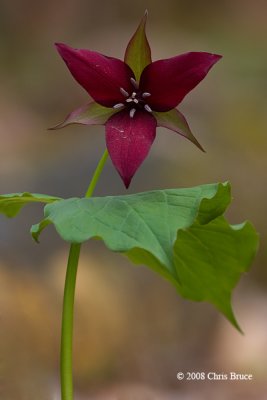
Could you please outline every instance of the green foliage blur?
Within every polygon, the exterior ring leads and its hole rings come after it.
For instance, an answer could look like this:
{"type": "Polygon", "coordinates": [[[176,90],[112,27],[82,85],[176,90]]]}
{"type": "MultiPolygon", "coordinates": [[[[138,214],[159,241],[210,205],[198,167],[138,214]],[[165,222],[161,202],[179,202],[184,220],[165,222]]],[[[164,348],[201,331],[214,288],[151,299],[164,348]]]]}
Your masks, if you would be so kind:
{"type": "MultiPolygon", "coordinates": [[[[180,108],[187,118],[193,132],[206,151],[205,155],[189,142],[170,131],[158,129],[157,138],[149,156],[134,178],[129,193],[153,189],[183,187],[228,180],[232,183],[234,200],[227,216],[231,223],[251,219],[261,237],[261,248],[251,271],[242,281],[235,293],[233,306],[245,334],[244,338],[208,305],[187,302],[179,298],[169,284],[142,267],[136,268],[118,255],[110,254],[99,241],[84,245],[77,286],[74,356],[77,398],[110,399],[110,393],[120,393],[122,385],[127,394],[140,389],[137,399],[153,397],[159,390],[163,399],[169,399],[170,393],[186,393],[199,400],[213,398],[217,387],[206,381],[199,386],[177,381],[176,374],[180,371],[234,371],[254,374],[253,383],[219,382],[220,389],[228,399],[262,398],[266,390],[266,338],[267,273],[266,232],[267,108],[266,84],[267,66],[266,24],[267,4],[264,0],[211,1],[173,0],[100,0],[34,1],[2,0],[0,4],[0,66],[1,80],[0,103],[0,193],[30,191],[63,197],[82,196],[92,173],[105,148],[104,128],[77,125],[55,132],[46,130],[63,119],[69,112],[88,101],[88,95],[72,78],[53,47],[53,42],[64,42],[74,47],[87,48],[123,59],[125,48],[146,8],[149,12],[147,32],[152,49],[152,60],[169,57],[188,51],[206,51],[222,54],[223,58],[212,70],[204,81],[186,97],[180,108]]],[[[61,308],[66,260],[68,248],[56,235],[52,228],[46,230],[39,246],[33,243],[29,233],[29,227],[43,216],[39,205],[27,208],[15,221],[0,217],[0,311],[1,315],[0,348],[4,400],[58,399],[59,387],[58,376],[61,308]]],[[[96,195],[125,194],[125,188],[109,161],[96,191],[96,195]]]]}

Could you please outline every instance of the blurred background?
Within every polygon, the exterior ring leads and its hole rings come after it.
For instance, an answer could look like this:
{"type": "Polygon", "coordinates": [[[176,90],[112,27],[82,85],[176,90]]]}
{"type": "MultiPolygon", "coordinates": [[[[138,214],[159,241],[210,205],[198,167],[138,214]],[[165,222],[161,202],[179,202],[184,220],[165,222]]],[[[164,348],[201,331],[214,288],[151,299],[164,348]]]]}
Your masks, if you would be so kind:
{"type": "MultiPolygon", "coordinates": [[[[64,119],[69,112],[88,101],[88,95],[72,78],[52,45],[56,40],[76,47],[87,48],[120,58],[145,9],[149,10],[147,33],[152,49],[153,60],[170,57],[188,51],[207,51],[222,54],[223,58],[196,89],[186,97],[180,108],[187,118],[193,132],[208,153],[202,153],[188,141],[170,131],[158,129],[158,134],[149,156],[134,178],[129,193],[160,188],[183,187],[228,180],[232,183],[234,200],[228,215],[232,224],[251,219],[261,236],[261,247],[252,269],[242,280],[235,291],[233,302],[237,317],[245,335],[241,335],[209,305],[188,302],[181,299],[169,284],[147,269],[133,266],[123,257],[109,253],[101,242],[92,241],[84,245],[78,273],[75,322],[74,357],[75,386],[78,399],[121,400],[180,399],[266,399],[267,305],[266,203],[267,137],[267,46],[267,3],[263,0],[210,1],[174,0],[86,0],[66,1],[2,0],[0,4],[0,64],[1,80],[0,103],[0,193],[27,191],[46,193],[63,197],[82,196],[92,173],[105,148],[104,127],[72,126],[56,132],[46,130],[64,119]],[[176,374],[180,371],[204,371],[253,373],[253,382],[206,382],[177,381],[176,374]]],[[[59,239],[51,226],[42,234],[41,243],[36,246],[29,234],[30,225],[42,219],[42,209],[38,204],[25,209],[14,221],[0,216],[0,290],[1,324],[0,332],[1,378],[0,386],[3,400],[59,399],[59,355],[61,310],[68,246],[59,239]]],[[[124,194],[125,190],[113,166],[108,162],[96,191],[97,195],[124,194]]]]}

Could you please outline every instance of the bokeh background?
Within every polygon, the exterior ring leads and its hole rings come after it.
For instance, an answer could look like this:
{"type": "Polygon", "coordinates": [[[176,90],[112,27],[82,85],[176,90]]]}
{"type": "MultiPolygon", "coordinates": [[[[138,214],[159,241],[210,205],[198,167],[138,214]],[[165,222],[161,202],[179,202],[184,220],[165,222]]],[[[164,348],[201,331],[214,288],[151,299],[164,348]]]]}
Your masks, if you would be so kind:
{"type": "MultiPolygon", "coordinates": [[[[55,132],[46,130],[62,120],[68,112],[88,101],[88,95],[72,78],[53,47],[55,41],[65,42],[75,47],[84,47],[120,58],[145,9],[149,9],[148,35],[152,48],[153,59],[165,58],[187,51],[207,51],[222,54],[223,58],[212,70],[207,77],[183,102],[180,108],[186,115],[193,131],[208,153],[203,154],[189,142],[170,131],[160,129],[149,156],[134,178],[129,192],[170,187],[181,187],[228,180],[232,183],[234,200],[228,215],[233,224],[250,218],[261,235],[261,247],[252,269],[242,280],[234,294],[234,308],[245,335],[240,335],[211,306],[181,300],[170,285],[152,272],[142,267],[133,267],[124,257],[108,252],[102,243],[92,241],[83,246],[77,285],[74,351],[75,386],[78,399],[139,399],[266,399],[267,305],[266,235],[267,105],[267,3],[263,0],[208,1],[174,0],[70,0],[66,1],[2,0],[0,4],[0,193],[28,191],[64,196],[81,196],[105,146],[103,127],[74,126],[55,132]],[[253,382],[207,382],[177,381],[175,374],[180,371],[204,371],[253,373],[253,382]]],[[[30,225],[40,220],[43,212],[38,204],[24,210],[16,220],[8,220],[1,216],[0,225],[1,391],[3,400],[59,399],[59,348],[61,307],[68,246],[61,242],[51,227],[44,232],[39,245],[34,244],[29,234],[30,225]]],[[[98,195],[126,193],[121,181],[109,161],[96,191],[98,195]]]]}

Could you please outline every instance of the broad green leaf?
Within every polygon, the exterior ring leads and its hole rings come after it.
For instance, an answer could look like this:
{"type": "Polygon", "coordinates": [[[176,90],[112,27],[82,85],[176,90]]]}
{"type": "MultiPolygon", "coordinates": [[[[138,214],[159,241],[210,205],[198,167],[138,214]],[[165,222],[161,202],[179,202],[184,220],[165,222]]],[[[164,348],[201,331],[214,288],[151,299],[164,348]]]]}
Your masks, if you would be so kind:
{"type": "MultiPolygon", "coordinates": [[[[203,196],[201,202],[201,207],[199,207],[197,219],[196,220],[201,224],[206,224],[218,216],[222,215],[231,202],[232,199],[231,194],[231,187],[229,183],[223,184],[218,184],[216,193],[212,199],[212,204],[210,198],[207,193],[203,193],[203,196]]],[[[203,185],[202,188],[206,188],[209,189],[209,185],[203,185]]]]}
{"type": "Polygon", "coordinates": [[[35,194],[24,192],[26,193],[16,193],[10,194],[0,195],[0,212],[8,217],[15,217],[20,211],[23,207],[29,203],[35,202],[46,203],[51,203],[57,200],[61,200],[60,198],[42,194],[35,194]]]}
{"type": "Polygon", "coordinates": [[[63,128],[68,125],[73,124],[96,125],[104,125],[109,118],[118,111],[112,108],[103,107],[99,104],[95,102],[91,102],[91,103],[84,105],[70,113],[63,122],[49,129],[54,130],[63,128]]]}
{"type": "Polygon", "coordinates": [[[211,303],[228,318],[237,329],[241,331],[235,318],[232,310],[231,301],[231,293],[240,278],[240,274],[247,271],[256,253],[258,246],[258,237],[252,225],[248,222],[238,225],[232,226],[221,216],[204,225],[202,225],[197,222],[190,227],[179,231],[174,247],[174,260],[178,277],[181,284],[177,287],[178,291],[182,296],[191,300],[200,301],[206,301],[211,303]]]}
{"type": "Polygon", "coordinates": [[[146,24],[148,12],[146,11],[144,16],[141,21],[136,31],[130,40],[127,46],[124,59],[125,63],[129,65],[134,73],[137,81],[139,81],[142,72],[145,67],[152,62],[151,57],[151,51],[146,35],[146,24]]]}
{"type": "Polygon", "coordinates": [[[174,189],[146,192],[133,195],[86,198],[74,198],[58,202],[45,207],[45,219],[52,222],[62,239],[74,243],[81,243],[94,237],[101,237],[108,248],[114,251],[126,252],[135,248],[139,248],[149,252],[163,265],[170,271],[175,272],[173,261],[173,245],[177,234],[177,230],[183,228],[191,226],[198,214],[200,203],[203,198],[210,198],[210,208],[212,213],[218,208],[217,201],[217,194],[220,188],[224,188],[224,198],[222,202],[225,210],[229,202],[229,184],[216,184],[214,185],[205,185],[188,189],[174,189]]]}
{"type": "Polygon", "coordinates": [[[186,119],[182,113],[176,109],[166,112],[152,112],[155,117],[157,121],[157,125],[160,127],[164,127],[168,129],[172,130],[183,136],[189,140],[194,144],[201,150],[204,152],[206,151],[203,148],[194,136],[190,129],[190,128],[186,120],[186,119]]]}
{"type": "Polygon", "coordinates": [[[211,302],[239,329],[231,308],[231,292],[243,272],[247,270],[256,252],[258,237],[250,223],[231,227],[222,216],[231,200],[230,183],[204,185],[187,189],[169,189],[124,196],[111,196],[99,198],[75,198],[59,201],[45,206],[45,219],[39,224],[32,226],[33,239],[38,240],[39,235],[46,225],[52,223],[63,240],[74,243],[81,243],[92,238],[102,239],[107,247],[113,251],[121,252],[136,264],[144,264],[171,282],[182,296],[192,300],[211,302]]]}

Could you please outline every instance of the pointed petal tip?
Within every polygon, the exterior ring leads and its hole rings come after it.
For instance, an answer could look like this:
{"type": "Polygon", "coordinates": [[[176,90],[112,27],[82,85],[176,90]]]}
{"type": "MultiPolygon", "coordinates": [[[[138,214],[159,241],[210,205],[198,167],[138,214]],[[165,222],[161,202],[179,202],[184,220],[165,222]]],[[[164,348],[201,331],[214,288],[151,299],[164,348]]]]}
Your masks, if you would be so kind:
{"type": "Polygon", "coordinates": [[[211,53],[207,53],[210,55],[210,68],[219,61],[220,61],[220,59],[224,56],[217,54],[211,53]]]}
{"type": "Polygon", "coordinates": [[[133,75],[131,68],[119,59],[106,56],[100,53],[91,50],[74,48],[62,43],[55,43],[56,49],[66,65],[74,79],[85,89],[96,102],[105,107],[112,107],[115,103],[120,103],[124,101],[124,97],[119,90],[121,86],[128,93],[132,88],[130,81],[130,79],[133,75]]]}
{"type": "Polygon", "coordinates": [[[123,110],[109,118],[106,125],[106,144],[112,163],[119,174],[127,190],[134,175],[148,155],[156,135],[156,119],[148,113],[139,111],[135,113],[134,118],[130,117],[128,110],[123,110]]]}
{"type": "Polygon", "coordinates": [[[217,61],[218,61],[224,56],[217,54],[212,54],[213,56],[216,60],[217,61]]]}
{"type": "Polygon", "coordinates": [[[163,112],[169,111],[179,105],[185,96],[201,82],[206,76],[211,68],[223,57],[220,55],[207,52],[188,52],[171,58],[158,60],[147,65],[142,72],[139,85],[142,92],[147,92],[151,93],[151,97],[149,99],[149,105],[154,111],[163,112]]]}
{"type": "Polygon", "coordinates": [[[71,50],[69,46],[63,43],[55,42],[54,45],[57,51],[64,60],[64,54],[66,54],[66,51],[70,51],[71,50]]]}
{"type": "Polygon", "coordinates": [[[131,178],[127,177],[121,177],[124,183],[126,189],[128,190],[132,179],[132,176],[131,178]]]}
{"type": "Polygon", "coordinates": [[[55,41],[54,45],[59,52],[60,50],[61,49],[66,47],[66,45],[64,43],[56,42],[55,41]]]}

